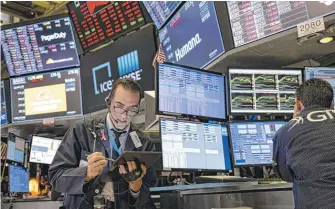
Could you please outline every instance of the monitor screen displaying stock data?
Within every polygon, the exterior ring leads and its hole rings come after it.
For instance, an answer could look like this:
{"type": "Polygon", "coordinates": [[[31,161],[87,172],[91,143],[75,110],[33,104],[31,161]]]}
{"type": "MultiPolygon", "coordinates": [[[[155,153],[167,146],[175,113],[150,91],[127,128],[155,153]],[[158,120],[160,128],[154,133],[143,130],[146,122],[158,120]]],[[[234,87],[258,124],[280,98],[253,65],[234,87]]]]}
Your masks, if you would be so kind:
{"type": "Polygon", "coordinates": [[[327,5],[321,1],[227,1],[227,5],[234,42],[236,47],[249,43],[274,34],[294,27],[298,24],[312,19],[318,17],[332,13],[335,11],[335,5],[334,3],[327,5]]]}
{"type": "Polygon", "coordinates": [[[72,1],[67,5],[78,36],[83,49],[86,52],[122,35],[131,31],[145,24],[145,20],[141,10],[140,3],[137,1],[72,1]]]}
{"type": "Polygon", "coordinates": [[[24,168],[19,166],[11,165],[9,167],[9,191],[13,193],[28,193],[29,191],[29,172],[24,168]]]}
{"type": "Polygon", "coordinates": [[[183,1],[143,1],[143,3],[147,10],[150,16],[158,29],[160,29],[162,25],[164,25],[168,18],[174,13],[177,8],[182,2],[183,1]]]}
{"type": "Polygon", "coordinates": [[[226,111],[226,97],[225,99],[226,89],[225,78],[223,75],[211,72],[196,70],[191,68],[178,66],[169,64],[159,64],[157,83],[158,103],[158,112],[165,114],[178,114],[183,115],[204,117],[209,118],[226,119],[227,116],[226,111]]]}
{"type": "Polygon", "coordinates": [[[35,163],[51,164],[54,157],[59,146],[61,142],[61,140],[57,140],[49,138],[41,137],[37,136],[33,136],[32,141],[30,157],[30,162],[35,163]]]}
{"type": "Polygon", "coordinates": [[[185,121],[168,119],[160,119],[160,127],[162,144],[163,166],[163,170],[180,169],[203,170],[232,170],[231,166],[228,136],[227,127],[224,125],[185,121]]]}
{"type": "Polygon", "coordinates": [[[195,1],[187,1],[165,26],[159,31],[159,36],[162,47],[166,57],[167,62],[199,68],[203,68],[213,61],[225,52],[224,46],[214,4],[214,2],[208,1],[203,1],[199,2],[195,1]]]}
{"type": "Polygon", "coordinates": [[[1,81],[1,125],[6,124],[7,124],[8,121],[7,116],[6,99],[5,93],[5,89],[4,85],[5,87],[4,81],[1,81]]]}
{"type": "Polygon", "coordinates": [[[16,162],[23,163],[24,161],[24,154],[25,144],[25,140],[14,135],[9,135],[8,139],[7,156],[7,160],[15,161],[16,162]]]}
{"type": "Polygon", "coordinates": [[[79,66],[79,58],[71,24],[69,16],[45,21],[42,19],[37,23],[26,25],[8,28],[6,26],[1,29],[1,42],[8,71],[11,76],[33,73],[76,66],[79,66]]]}
{"type": "Polygon", "coordinates": [[[273,142],[272,140],[278,130],[288,122],[281,121],[267,121],[265,122],[261,121],[253,122],[230,122],[230,137],[232,146],[234,165],[238,166],[257,165],[271,165],[273,161],[272,162],[273,152],[273,142]]]}
{"type": "Polygon", "coordinates": [[[319,78],[328,81],[333,88],[334,92],[333,108],[335,109],[335,67],[306,67],[304,72],[305,78],[305,80],[313,79],[314,78],[319,78]]]}
{"type": "Polygon", "coordinates": [[[80,69],[78,68],[59,71],[33,75],[29,76],[13,78],[10,80],[11,84],[11,97],[12,121],[17,122],[42,119],[80,115],[82,114],[82,99],[80,75],[80,69]]]}
{"type": "Polygon", "coordinates": [[[264,69],[229,69],[230,103],[230,107],[231,113],[284,113],[293,113],[294,109],[295,95],[296,90],[302,82],[302,70],[284,69],[277,70],[275,69],[268,70],[264,69]]]}

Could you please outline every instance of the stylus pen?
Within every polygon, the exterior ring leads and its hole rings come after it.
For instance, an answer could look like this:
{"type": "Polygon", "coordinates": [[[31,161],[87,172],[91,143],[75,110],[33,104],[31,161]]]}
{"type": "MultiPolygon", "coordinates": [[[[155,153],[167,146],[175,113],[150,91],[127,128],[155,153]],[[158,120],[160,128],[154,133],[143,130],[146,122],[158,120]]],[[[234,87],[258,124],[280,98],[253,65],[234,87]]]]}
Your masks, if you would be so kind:
{"type": "MultiPolygon", "coordinates": [[[[110,161],[114,162],[115,160],[111,158],[106,158],[104,159],[110,161]]],[[[86,154],[84,155],[87,157],[90,155],[86,154]]]]}

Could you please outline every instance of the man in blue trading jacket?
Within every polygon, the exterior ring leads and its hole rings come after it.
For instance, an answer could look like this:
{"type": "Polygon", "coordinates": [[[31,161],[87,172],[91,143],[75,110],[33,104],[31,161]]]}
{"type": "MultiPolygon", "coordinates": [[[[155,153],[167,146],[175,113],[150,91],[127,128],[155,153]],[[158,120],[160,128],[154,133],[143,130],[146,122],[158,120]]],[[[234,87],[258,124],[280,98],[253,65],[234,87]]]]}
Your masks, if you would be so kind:
{"type": "MultiPolygon", "coordinates": [[[[111,181],[107,182],[103,180],[107,175],[111,162],[107,161],[105,157],[115,159],[125,151],[154,151],[154,145],[150,138],[134,128],[130,122],[133,117],[138,114],[141,97],[141,90],[139,84],[132,80],[128,79],[120,79],[115,82],[109,96],[105,99],[109,112],[104,118],[98,120],[90,119],[86,119],[76,122],[66,133],[49,168],[49,178],[54,191],[65,194],[64,204],[66,209],[91,209],[97,200],[106,205],[106,208],[115,208],[126,209],[130,208],[143,209],[151,209],[155,208],[152,200],[150,197],[149,187],[155,185],[156,181],[156,174],[153,168],[147,168],[141,164],[142,173],[141,177],[137,180],[133,182],[127,182],[120,178],[116,181],[111,181]]],[[[138,169],[135,162],[127,162],[129,171],[138,169]]],[[[124,167],[120,166],[117,175],[127,173],[124,167]]]]}
{"type": "Polygon", "coordinates": [[[335,209],[335,113],[334,109],[330,109],[333,99],[333,89],[329,83],[320,79],[312,79],[305,82],[297,89],[296,94],[294,117],[290,122],[279,130],[273,140],[274,144],[274,168],[277,174],[286,181],[293,182],[293,191],[296,209],[335,209]]]}

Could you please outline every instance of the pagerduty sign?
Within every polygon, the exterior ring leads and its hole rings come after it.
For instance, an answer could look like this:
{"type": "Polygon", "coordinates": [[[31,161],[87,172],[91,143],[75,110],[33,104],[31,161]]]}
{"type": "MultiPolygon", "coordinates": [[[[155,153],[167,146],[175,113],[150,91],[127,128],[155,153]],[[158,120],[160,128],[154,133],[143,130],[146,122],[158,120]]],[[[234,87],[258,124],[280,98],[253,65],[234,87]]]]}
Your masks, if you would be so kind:
{"type": "Polygon", "coordinates": [[[51,41],[57,39],[65,39],[67,34],[65,33],[67,32],[62,32],[58,33],[55,33],[51,35],[42,35],[41,38],[42,41],[51,41]]]}

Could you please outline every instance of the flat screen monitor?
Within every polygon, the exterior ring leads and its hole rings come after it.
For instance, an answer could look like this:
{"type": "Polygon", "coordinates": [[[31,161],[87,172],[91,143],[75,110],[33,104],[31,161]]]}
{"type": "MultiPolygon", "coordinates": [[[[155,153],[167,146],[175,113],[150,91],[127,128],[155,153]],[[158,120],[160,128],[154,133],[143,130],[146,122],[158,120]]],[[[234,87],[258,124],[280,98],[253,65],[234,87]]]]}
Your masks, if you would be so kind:
{"type": "Polygon", "coordinates": [[[295,93],[296,90],[302,82],[302,70],[294,69],[243,69],[233,68],[229,70],[229,82],[230,112],[233,114],[237,113],[246,114],[260,113],[261,114],[277,114],[293,113],[294,109],[295,93]]]}
{"type": "Polygon", "coordinates": [[[304,72],[305,78],[305,80],[307,80],[315,78],[320,78],[329,82],[333,88],[334,92],[333,108],[335,109],[335,67],[306,67],[304,72]]]}
{"type": "Polygon", "coordinates": [[[160,119],[160,127],[163,162],[163,170],[179,169],[182,170],[225,170],[230,171],[231,169],[228,135],[227,127],[225,125],[205,123],[186,121],[167,119],[160,119]]]}
{"type": "Polygon", "coordinates": [[[273,149],[273,142],[272,140],[278,130],[288,122],[282,121],[245,121],[243,122],[230,122],[230,136],[232,148],[233,160],[235,166],[245,166],[268,165],[272,165],[273,149]]]}
{"type": "Polygon", "coordinates": [[[158,114],[170,114],[174,115],[176,114],[194,117],[201,117],[225,120],[227,116],[226,101],[226,89],[225,78],[222,74],[200,70],[188,67],[180,66],[169,64],[159,64],[157,72],[158,73],[156,81],[158,81],[156,91],[158,100],[157,109],[158,114]]]}
{"type": "Polygon", "coordinates": [[[176,10],[178,7],[182,2],[183,1],[143,1],[143,3],[148,12],[150,16],[157,28],[158,29],[160,29],[162,25],[166,24],[165,23],[169,18],[176,10]]]}
{"type": "Polygon", "coordinates": [[[9,192],[16,193],[28,193],[29,191],[29,175],[28,171],[24,168],[20,166],[10,165],[9,168],[9,192]]]}
{"type": "Polygon", "coordinates": [[[23,163],[24,161],[25,140],[21,138],[14,135],[9,135],[8,140],[7,155],[6,159],[12,161],[18,162],[19,163],[23,163]]]}
{"type": "Polygon", "coordinates": [[[80,73],[80,68],[66,70],[33,75],[29,76],[13,78],[10,80],[11,86],[12,121],[17,122],[35,120],[47,118],[52,118],[82,115],[82,103],[80,73]]]}
{"type": "Polygon", "coordinates": [[[140,2],[136,1],[72,1],[67,5],[78,36],[84,52],[86,52],[122,35],[127,33],[145,24],[145,19],[141,10],[140,2]]]}
{"type": "Polygon", "coordinates": [[[37,136],[33,136],[32,141],[30,156],[30,162],[33,163],[51,164],[54,157],[59,146],[61,142],[61,140],[57,140],[49,138],[41,137],[37,136]]]}
{"type": "Polygon", "coordinates": [[[8,120],[7,122],[7,113],[6,104],[5,89],[4,81],[1,81],[1,125],[7,124],[8,120]]]}
{"type": "Polygon", "coordinates": [[[14,25],[4,26],[1,30],[1,42],[8,71],[11,76],[33,73],[76,66],[79,66],[79,59],[78,55],[72,27],[69,17],[62,15],[62,16],[43,18],[35,20],[32,22],[25,23],[18,26],[14,25]]]}
{"type": "Polygon", "coordinates": [[[203,1],[199,2],[195,1],[187,1],[164,27],[159,32],[159,36],[162,47],[166,57],[167,62],[199,68],[203,68],[213,61],[218,57],[225,52],[224,46],[214,4],[212,1],[203,1]]]}
{"type": "Polygon", "coordinates": [[[227,5],[234,42],[236,47],[243,45],[248,43],[274,34],[294,27],[298,24],[312,19],[332,13],[335,11],[335,4],[327,5],[321,1],[247,1],[227,1],[227,5]]]}

